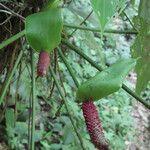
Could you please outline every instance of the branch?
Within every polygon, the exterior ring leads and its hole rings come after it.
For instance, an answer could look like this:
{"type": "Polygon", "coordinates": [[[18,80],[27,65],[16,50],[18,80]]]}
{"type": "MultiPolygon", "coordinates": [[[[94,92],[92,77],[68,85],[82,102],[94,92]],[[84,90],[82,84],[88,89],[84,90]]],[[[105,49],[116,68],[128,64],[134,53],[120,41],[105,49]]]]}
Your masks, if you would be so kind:
{"type": "Polygon", "coordinates": [[[31,65],[32,79],[32,90],[31,88],[32,96],[32,111],[31,126],[31,145],[30,149],[33,150],[35,149],[34,137],[35,135],[35,64],[34,53],[32,49],[31,52],[31,65]]]}
{"type": "MultiPolygon", "coordinates": [[[[64,24],[64,27],[69,28],[78,29],[88,31],[96,32],[100,32],[102,31],[98,28],[85,27],[76,25],[64,24]]],[[[122,30],[107,30],[103,31],[106,33],[121,34],[138,34],[138,32],[137,31],[129,30],[124,30],[126,31],[122,30]]]]}
{"type": "Polygon", "coordinates": [[[14,74],[21,59],[23,55],[23,51],[21,50],[14,65],[9,75],[8,74],[8,78],[5,80],[4,87],[3,86],[1,92],[0,97],[0,105],[3,101],[9,86],[12,78],[14,74]]]}
{"type": "Polygon", "coordinates": [[[123,13],[129,22],[131,26],[132,26],[135,31],[138,31],[135,27],[133,23],[130,19],[125,12],[124,10],[123,13]]]}
{"type": "MultiPolygon", "coordinates": [[[[80,24],[80,26],[85,23],[88,18],[90,17],[93,12],[93,9],[86,17],[80,24]]],[[[71,36],[79,29],[76,28],[71,34],[70,36],[71,36]]]]}
{"type": "Polygon", "coordinates": [[[21,37],[25,34],[25,30],[22,31],[11,37],[5,41],[3,41],[0,45],[0,49],[1,49],[5,47],[15,41],[21,37]]]}
{"type": "Polygon", "coordinates": [[[64,55],[59,47],[57,48],[58,50],[59,56],[60,56],[63,62],[66,66],[74,82],[77,87],[79,86],[79,84],[72,69],[70,65],[67,61],[64,55]]]}
{"type": "Polygon", "coordinates": [[[25,20],[25,18],[19,14],[15,12],[1,3],[0,2],[0,6],[1,6],[7,10],[11,12],[10,13],[16,16],[17,16],[23,20],[25,20]]]}
{"type": "MultiPolygon", "coordinates": [[[[5,41],[3,41],[0,45],[0,49],[4,48],[5,47],[15,41],[21,37],[25,35],[25,30],[22,31],[15,35],[5,41]]],[[[68,28],[72,28],[77,29],[90,31],[95,32],[101,32],[101,30],[99,29],[87,27],[80,26],[74,25],[64,24],[64,27],[68,28]]],[[[138,32],[136,31],[131,31],[133,30],[129,31],[125,31],[113,30],[105,30],[105,33],[121,34],[138,34],[138,32]]]]}

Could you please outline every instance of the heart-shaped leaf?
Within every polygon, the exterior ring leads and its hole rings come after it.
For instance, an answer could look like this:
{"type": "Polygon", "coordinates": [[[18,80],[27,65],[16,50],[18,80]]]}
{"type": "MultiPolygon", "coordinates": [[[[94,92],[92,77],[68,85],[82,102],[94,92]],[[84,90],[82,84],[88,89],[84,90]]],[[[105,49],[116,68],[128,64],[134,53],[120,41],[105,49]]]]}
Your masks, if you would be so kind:
{"type": "Polygon", "coordinates": [[[33,49],[37,51],[41,51],[43,50],[49,52],[50,52],[55,48],[57,47],[61,40],[62,22],[61,9],[59,8],[51,8],[53,9],[49,9],[43,12],[36,13],[31,15],[26,18],[26,23],[25,27],[26,31],[26,37],[29,43],[33,49]]]}
{"type": "Polygon", "coordinates": [[[77,101],[79,102],[92,100],[94,101],[109,95],[119,90],[121,87],[125,77],[130,70],[135,66],[136,62],[134,59],[129,59],[127,60],[121,60],[114,64],[110,67],[99,73],[98,74],[87,81],[85,82],[80,86],[79,87],[77,91],[77,101]]]}

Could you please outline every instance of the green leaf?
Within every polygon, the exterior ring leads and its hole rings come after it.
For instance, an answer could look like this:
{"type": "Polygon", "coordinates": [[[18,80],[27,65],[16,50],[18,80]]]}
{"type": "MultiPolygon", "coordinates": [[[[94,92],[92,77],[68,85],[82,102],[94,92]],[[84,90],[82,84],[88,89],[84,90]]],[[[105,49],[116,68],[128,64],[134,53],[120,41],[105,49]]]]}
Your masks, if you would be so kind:
{"type": "Polygon", "coordinates": [[[150,39],[150,1],[148,0],[141,0],[140,2],[138,16],[137,15],[134,19],[134,23],[137,28],[138,28],[139,32],[138,36],[137,36],[133,45],[131,48],[132,57],[135,58],[139,58],[136,65],[135,70],[137,74],[137,78],[136,89],[137,94],[139,94],[145,89],[147,85],[150,80],[150,41],[149,43],[150,39]]]}
{"type": "Polygon", "coordinates": [[[123,7],[125,3],[125,0],[91,0],[91,1],[93,8],[99,19],[101,27],[101,30],[104,31],[106,24],[111,20],[112,16],[114,16],[118,9],[119,11],[120,7],[123,7]]]}
{"type": "Polygon", "coordinates": [[[46,50],[44,51],[50,52],[59,45],[59,44],[61,40],[62,22],[61,10],[60,8],[56,8],[54,9],[50,9],[46,11],[37,13],[31,15],[26,18],[26,22],[25,26],[26,32],[26,37],[29,43],[34,50],[39,51],[46,50]]]}
{"type": "Polygon", "coordinates": [[[14,129],[15,119],[14,110],[12,109],[7,109],[5,113],[6,124],[7,130],[7,134],[9,138],[12,137],[14,137],[14,129]]]}
{"type": "Polygon", "coordinates": [[[16,123],[15,132],[16,134],[21,136],[22,135],[27,135],[28,133],[28,125],[24,122],[18,122],[16,123]]]}
{"type": "Polygon", "coordinates": [[[135,70],[137,74],[136,92],[136,93],[140,94],[146,87],[148,83],[150,80],[150,37],[149,33],[150,27],[142,18],[140,21],[140,23],[141,27],[138,35],[132,47],[131,48],[131,53],[133,58],[139,58],[136,65],[135,70]]]}
{"type": "Polygon", "coordinates": [[[93,100],[93,101],[98,100],[115,92],[119,90],[121,87],[125,77],[130,70],[135,66],[136,62],[134,59],[129,59],[127,60],[121,60],[114,64],[110,67],[99,73],[95,76],[93,77],[89,80],[84,83],[80,86],[79,87],[77,91],[77,101],[79,102],[93,100]]]}
{"type": "Polygon", "coordinates": [[[75,140],[74,136],[74,132],[71,124],[69,123],[65,125],[64,130],[63,138],[63,142],[65,145],[69,145],[71,143],[75,140]]]}
{"type": "Polygon", "coordinates": [[[6,124],[7,128],[14,128],[15,118],[13,109],[7,109],[5,114],[6,124]]]}
{"type": "Polygon", "coordinates": [[[146,20],[146,23],[150,24],[150,0],[140,0],[139,9],[139,17],[141,17],[145,22],[146,20]]]}

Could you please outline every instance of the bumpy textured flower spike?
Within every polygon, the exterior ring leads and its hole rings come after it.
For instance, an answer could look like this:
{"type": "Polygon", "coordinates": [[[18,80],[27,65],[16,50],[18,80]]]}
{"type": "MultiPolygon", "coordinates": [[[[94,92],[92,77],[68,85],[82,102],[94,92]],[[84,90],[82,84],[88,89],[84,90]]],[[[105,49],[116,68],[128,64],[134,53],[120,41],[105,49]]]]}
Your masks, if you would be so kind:
{"type": "Polygon", "coordinates": [[[49,53],[45,51],[41,51],[39,55],[38,65],[37,68],[37,72],[38,76],[42,77],[46,75],[50,62],[50,60],[49,53]]]}
{"type": "Polygon", "coordinates": [[[104,136],[103,129],[101,125],[101,122],[99,118],[98,111],[97,112],[96,107],[93,102],[89,101],[85,102],[83,102],[82,105],[82,109],[86,124],[87,128],[88,131],[91,138],[92,143],[94,144],[97,149],[102,150],[109,150],[109,147],[107,142],[104,136]]]}

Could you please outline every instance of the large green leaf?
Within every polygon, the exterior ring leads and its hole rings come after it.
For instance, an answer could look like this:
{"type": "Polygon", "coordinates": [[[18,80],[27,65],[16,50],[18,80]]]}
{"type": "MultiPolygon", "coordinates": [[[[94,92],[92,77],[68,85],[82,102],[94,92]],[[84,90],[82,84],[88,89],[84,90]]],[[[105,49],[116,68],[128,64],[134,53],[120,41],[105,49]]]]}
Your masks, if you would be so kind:
{"type": "Polygon", "coordinates": [[[26,23],[25,27],[26,31],[26,37],[29,43],[34,50],[39,51],[44,50],[50,52],[56,47],[57,47],[61,40],[62,22],[61,9],[59,8],[54,8],[43,12],[36,13],[31,15],[26,18],[26,23]]]}
{"type": "Polygon", "coordinates": [[[136,62],[134,59],[129,59],[125,60],[121,60],[114,64],[110,67],[99,73],[95,76],[93,77],[89,80],[84,83],[80,86],[79,87],[77,91],[77,101],[79,102],[92,100],[94,101],[109,95],[119,90],[122,85],[122,81],[123,82],[125,77],[130,70],[135,66],[136,62]]]}
{"type": "Polygon", "coordinates": [[[139,58],[136,65],[135,70],[137,74],[136,92],[139,94],[145,89],[147,85],[150,80],[150,33],[149,35],[150,29],[150,1],[148,0],[141,0],[140,2],[139,9],[139,13],[137,17],[135,17],[134,21],[136,26],[138,27],[139,33],[132,47],[131,46],[132,57],[135,58],[139,58]]]}
{"type": "Polygon", "coordinates": [[[131,49],[132,57],[135,58],[139,58],[136,65],[135,70],[137,74],[136,93],[137,92],[139,94],[145,89],[147,85],[150,80],[150,34],[149,36],[148,32],[150,28],[147,24],[143,22],[143,27],[141,27],[139,34],[136,39],[131,49]]]}
{"type": "Polygon", "coordinates": [[[99,19],[101,27],[101,30],[104,31],[106,25],[119,9],[123,7],[125,3],[125,0],[91,0],[91,1],[93,8],[99,19]]]}
{"type": "Polygon", "coordinates": [[[150,0],[141,0],[139,6],[139,17],[140,17],[149,24],[150,24],[150,0]]]}

